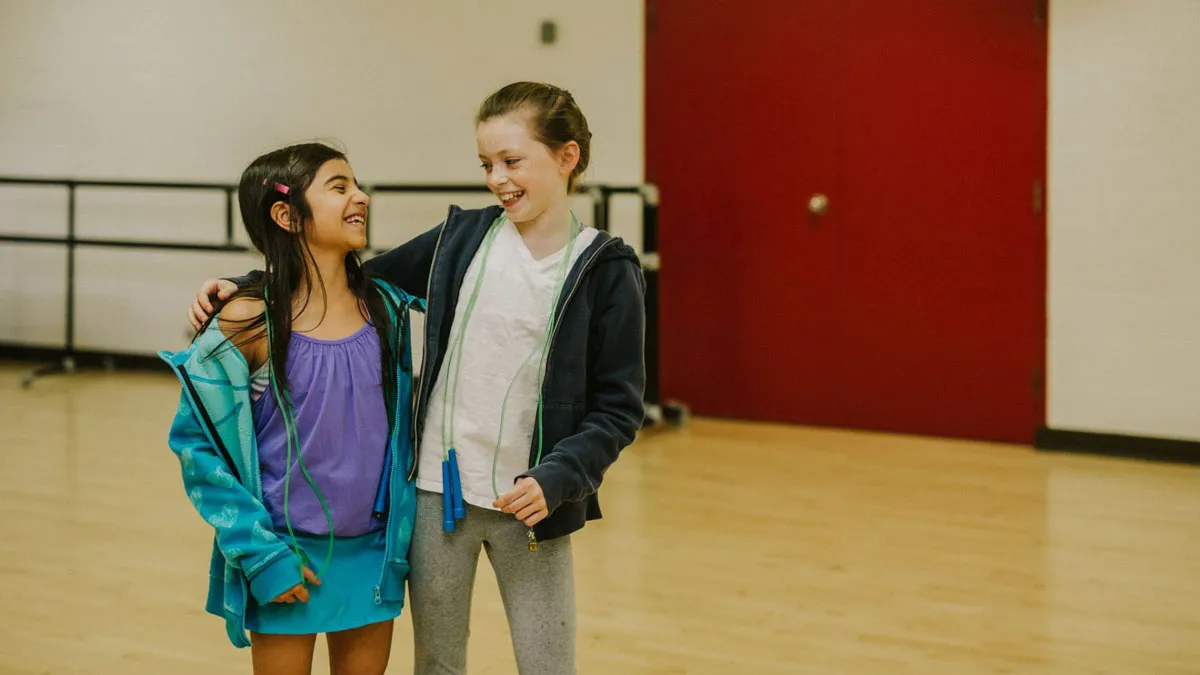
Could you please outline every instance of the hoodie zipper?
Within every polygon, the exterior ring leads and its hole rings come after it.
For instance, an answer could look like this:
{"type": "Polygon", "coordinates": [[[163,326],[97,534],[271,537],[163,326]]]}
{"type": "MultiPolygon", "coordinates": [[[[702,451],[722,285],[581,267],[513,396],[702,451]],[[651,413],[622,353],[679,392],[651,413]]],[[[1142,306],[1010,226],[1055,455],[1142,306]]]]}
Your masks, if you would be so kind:
{"type": "MultiPolygon", "coordinates": [[[[217,432],[214,424],[206,409],[200,401],[200,398],[190,377],[182,366],[172,365],[172,369],[176,372],[185,388],[186,395],[193,409],[199,413],[217,450],[221,455],[234,477],[239,483],[244,485],[238,468],[217,432]]],[[[244,574],[239,574],[238,579],[243,605],[240,617],[240,628],[243,638],[248,629],[246,614],[246,605],[249,601],[250,596],[247,579],[244,574]]]]}
{"type": "MultiPolygon", "coordinates": [[[[585,263],[566,298],[562,304],[559,314],[560,319],[565,314],[571,300],[582,282],[584,275],[588,272],[604,249],[615,243],[617,239],[613,238],[603,243],[592,255],[585,263]]],[[[549,350],[547,354],[547,374],[549,371],[550,357],[554,354],[555,339],[562,322],[557,320],[551,334],[549,350]]]]}
{"type": "MultiPolygon", "coordinates": [[[[616,242],[614,237],[606,241],[586,260],[568,294],[562,304],[558,314],[559,319],[564,316],[575,293],[582,283],[583,278],[588,272],[605,249],[616,242]]],[[[541,386],[545,388],[545,381],[549,377],[551,359],[555,347],[557,334],[561,325],[561,320],[556,320],[551,336],[548,351],[546,355],[546,373],[541,386]]],[[[535,437],[534,442],[538,441],[535,437]]],[[[529,468],[533,468],[532,464],[529,468]]]]}
{"type": "Polygon", "coordinates": [[[194,410],[198,412],[213,441],[216,448],[232,472],[235,479],[242,484],[240,472],[231,455],[223,443],[206,409],[199,401],[199,396],[187,372],[181,366],[174,366],[176,372],[185,386],[188,398],[194,410]]]}
{"type": "MultiPolygon", "coordinates": [[[[417,395],[413,397],[412,412],[413,462],[407,478],[411,481],[416,477],[419,463],[418,413],[421,402],[424,398],[429,378],[430,353],[429,326],[426,321],[426,340],[422,358],[421,378],[417,395]]],[[[426,295],[426,317],[430,317],[432,304],[432,286],[434,274],[439,258],[440,245],[454,210],[452,206],[448,211],[436,242],[427,282],[426,295]]]]}
{"type": "MultiPolygon", "coordinates": [[[[376,605],[382,604],[381,589],[391,562],[393,539],[392,523],[395,516],[395,504],[396,494],[394,477],[399,470],[397,449],[400,432],[399,406],[394,406],[392,433],[389,451],[392,456],[392,474],[387,477],[388,483],[388,514],[386,522],[384,560],[378,584],[373,589],[373,598],[376,605]]],[[[401,309],[397,309],[398,337],[397,349],[403,349],[403,336],[407,326],[408,316],[408,303],[403,303],[398,306],[404,311],[400,315],[401,309]]],[[[396,379],[397,397],[403,377],[403,369],[398,363],[396,379]]]]}
{"type": "MultiPolygon", "coordinates": [[[[606,248],[615,243],[616,238],[610,238],[601,245],[584,263],[569,292],[558,311],[558,318],[564,316],[575,293],[582,283],[583,279],[600,255],[606,248]]],[[[548,379],[551,357],[554,353],[555,339],[561,324],[561,320],[556,320],[551,334],[549,346],[546,356],[546,372],[541,387],[545,389],[545,380],[548,379]]],[[[530,527],[528,534],[528,551],[533,552],[538,552],[538,543],[535,532],[535,527],[530,527]]],[[[540,438],[535,438],[534,443],[539,442],[540,438]]],[[[533,468],[534,464],[530,463],[529,468],[533,468]]],[[[535,430],[535,437],[539,432],[535,430]]],[[[541,395],[544,399],[544,390],[541,395]]]]}

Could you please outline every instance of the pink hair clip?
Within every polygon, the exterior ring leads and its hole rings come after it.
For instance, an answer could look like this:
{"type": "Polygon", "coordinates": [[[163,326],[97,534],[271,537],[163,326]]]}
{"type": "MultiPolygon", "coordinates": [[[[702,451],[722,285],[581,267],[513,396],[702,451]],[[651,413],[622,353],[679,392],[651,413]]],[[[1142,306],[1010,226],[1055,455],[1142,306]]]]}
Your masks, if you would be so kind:
{"type": "MultiPolygon", "coordinates": [[[[290,193],[290,189],[288,186],[275,182],[274,185],[275,189],[281,193],[286,195],[290,193]]],[[[268,185],[269,182],[267,178],[263,180],[263,185],[268,185]]]]}

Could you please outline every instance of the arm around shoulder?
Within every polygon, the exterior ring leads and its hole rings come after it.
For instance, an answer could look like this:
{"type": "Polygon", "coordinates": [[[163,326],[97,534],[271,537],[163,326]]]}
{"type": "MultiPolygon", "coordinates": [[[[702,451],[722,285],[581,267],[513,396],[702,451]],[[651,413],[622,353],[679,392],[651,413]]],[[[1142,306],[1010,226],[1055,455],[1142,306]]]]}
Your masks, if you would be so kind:
{"type": "Polygon", "coordinates": [[[415,297],[424,299],[428,297],[428,286],[429,276],[438,242],[445,224],[442,223],[407,242],[365,262],[363,267],[367,272],[393,284],[415,297]]]}

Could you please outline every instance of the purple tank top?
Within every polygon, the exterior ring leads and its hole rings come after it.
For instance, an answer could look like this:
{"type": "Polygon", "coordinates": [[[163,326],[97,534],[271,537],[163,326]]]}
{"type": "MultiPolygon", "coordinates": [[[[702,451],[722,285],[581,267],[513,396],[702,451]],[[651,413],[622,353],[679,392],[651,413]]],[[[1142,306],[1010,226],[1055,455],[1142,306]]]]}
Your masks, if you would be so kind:
{"type": "MultiPolygon", "coordinates": [[[[381,380],[382,374],[380,343],[373,325],[368,323],[353,335],[339,340],[319,340],[293,332],[289,344],[286,371],[299,440],[299,448],[307,468],[329,507],[336,536],[354,537],[381,529],[384,523],[372,515],[388,449],[388,417],[381,380]]],[[[285,532],[284,495],[287,452],[285,424],[270,386],[254,403],[253,411],[265,504],[277,532],[285,532]]],[[[330,533],[320,502],[299,467],[293,450],[288,509],[294,532],[324,537],[330,533]]]]}

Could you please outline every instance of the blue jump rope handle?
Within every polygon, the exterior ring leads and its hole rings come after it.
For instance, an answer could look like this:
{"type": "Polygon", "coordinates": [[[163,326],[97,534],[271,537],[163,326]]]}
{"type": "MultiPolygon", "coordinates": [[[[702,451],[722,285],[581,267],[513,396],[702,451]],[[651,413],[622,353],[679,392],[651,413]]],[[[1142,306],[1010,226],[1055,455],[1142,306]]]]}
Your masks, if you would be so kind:
{"type": "Polygon", "coordinates": [[[461,480],[458,466],[456,449],[451,448],[448,452],[449,459],[450,485],[452,497],[453,515],[455,520],[460,520],[465,518],[466,514],[464,501],[461,489],[461,480]]]}
{"type": "Polygon", "coordinates": [[[442,526],[444,532],[455,532],[455,521],[453,514],[452,500],[450,478],[450,466],[448,460],[443,460],[442,465],[442,477],[443,489],[442,493],[443,511],[443,522],[442,526]]]}

